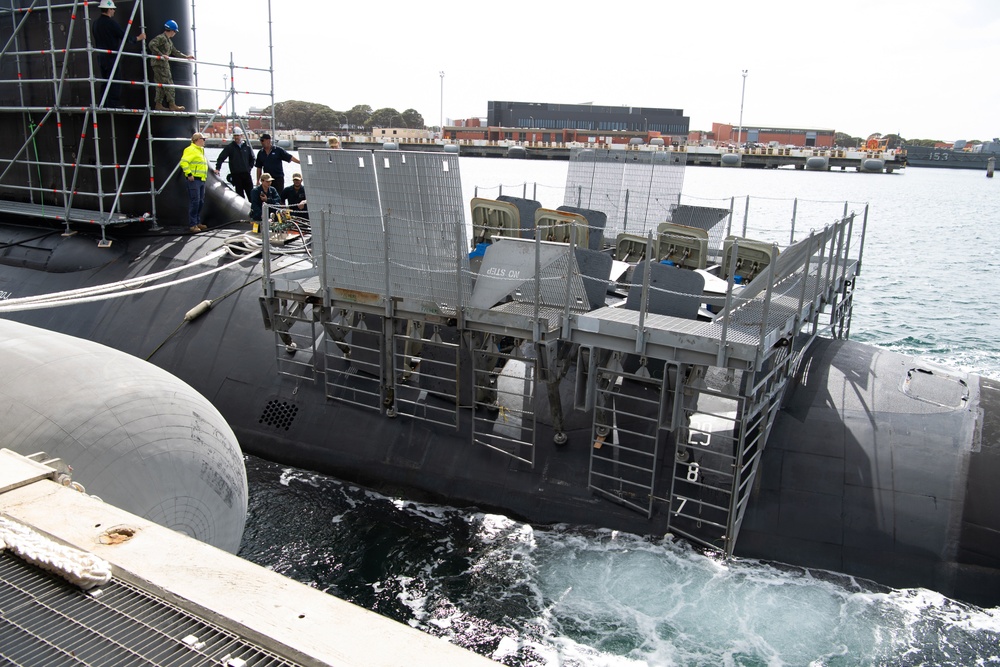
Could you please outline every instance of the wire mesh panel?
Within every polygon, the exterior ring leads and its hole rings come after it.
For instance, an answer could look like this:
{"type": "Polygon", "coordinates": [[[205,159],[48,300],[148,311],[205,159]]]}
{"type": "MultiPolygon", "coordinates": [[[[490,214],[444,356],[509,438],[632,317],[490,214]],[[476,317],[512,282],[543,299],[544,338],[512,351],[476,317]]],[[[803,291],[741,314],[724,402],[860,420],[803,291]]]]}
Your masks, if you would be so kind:
{"type": "Polygon", "coordinates": [[[370,295],[385,296],[385,256],[382,212],[380,207],[374,163],[371,152],[321,149],[302,149],[300,153],[302,172],[309,185],[310,211],[319,210],[318,220],[313,216],[314,245],[326,256],[326,287],[370,295]]]}
{"type": "Polygon", "coordinates": [[[686,154],[657,151],[631,151],[604,149],[572,149],[564,197],[564,205],[600,210],[609,215],[604,237],[613,238],[623,231],[640,234],[656,229],[657,224],[670,220],[672,212],[679,202],[686,163],[686,154]]]}
{"type": "Polygon", "coordinates": [[[390,151],[356,151],[321,149],[302,149],[302,171],[310,183],[310,203],[325,212],[318,229],[314,229],[326,258],[328,286],[338,290],[359,293],[358,298],[383,301],[387,297],[418,301],[426,312],[451,312],[470,293],[466,235],[457,155],[390,151]]]}
{"type": "Polygon", "coordinates": [[[453,311],[460,302],[467,302],[471,286],[468,264],[466,231],[458,155],[446,153],[425,153],[390,151],[378,151],[373,154],[376,165],[382,209],[387,221],[389,234],[390,288],[392,296],[421,302],[431,312],[453,311]]]}

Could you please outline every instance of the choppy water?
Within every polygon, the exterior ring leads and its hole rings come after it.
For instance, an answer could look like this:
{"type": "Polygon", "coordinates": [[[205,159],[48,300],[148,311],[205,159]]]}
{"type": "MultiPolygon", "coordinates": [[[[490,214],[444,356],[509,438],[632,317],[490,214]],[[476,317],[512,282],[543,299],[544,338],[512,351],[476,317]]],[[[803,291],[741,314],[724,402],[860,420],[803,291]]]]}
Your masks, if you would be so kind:
{"type": "MultiPolygon", "coordinates": [[[[338,480],[249,458],[251,505],[241,555],[284,574],[512,666],[597,665],[829,665],[1000,665],[1000,608],[980,609],[925,590],[894,590],[836,574],[752,561],[721,562],[697,553],[683,544],[567,527],[537,528],[499,516],[387,498],[338,480]]],[[[717,205],[731,196],[766,195],[767,200],[752,200],[751,210],[789,206],[792,198],[829,203],[831,220],[848,200],[852,209],[871,203],[864,266],[856,295],[852,338],[1000,378],[1000,345],[993,333],[1000,300],[989,279],[1000,267],[995,240],[1000,179],[988,180],[982,173],[913,168],[900,175],[688,168],[684,191],[694,204],[717,205]]],[[[561,185],[566,163],[462,159],[466,186],[504,184],[512,190],[523,182],[561,185]]]]}

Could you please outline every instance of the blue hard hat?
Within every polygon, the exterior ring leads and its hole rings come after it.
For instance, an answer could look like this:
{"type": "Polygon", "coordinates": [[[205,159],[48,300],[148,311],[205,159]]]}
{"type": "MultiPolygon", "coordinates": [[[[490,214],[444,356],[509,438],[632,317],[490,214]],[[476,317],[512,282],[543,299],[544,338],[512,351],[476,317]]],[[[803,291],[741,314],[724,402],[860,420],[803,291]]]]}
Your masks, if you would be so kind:
{"type": "Polygon", "coordinates": [[[178,33],[178,25],[175,21],[171,19],[166,21],[164,25],[165,28],[178,33]]]}

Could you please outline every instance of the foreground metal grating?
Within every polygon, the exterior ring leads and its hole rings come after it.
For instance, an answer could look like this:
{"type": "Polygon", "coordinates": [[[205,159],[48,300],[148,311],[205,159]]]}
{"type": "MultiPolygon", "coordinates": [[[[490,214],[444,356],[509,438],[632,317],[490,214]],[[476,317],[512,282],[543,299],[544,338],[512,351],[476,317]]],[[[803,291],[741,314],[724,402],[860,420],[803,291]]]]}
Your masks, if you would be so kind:
{"type": "Polygon", "coordinates": [[[113,580],[101,588],[101,595],[92,595],[7,553],[0,555],[0,664],[33,667],[79,666],[86,665],[115,666],[167,665],[174,666],[292,666],[300,664],[280,657],[230,632],[120,580],[113,580]]]}

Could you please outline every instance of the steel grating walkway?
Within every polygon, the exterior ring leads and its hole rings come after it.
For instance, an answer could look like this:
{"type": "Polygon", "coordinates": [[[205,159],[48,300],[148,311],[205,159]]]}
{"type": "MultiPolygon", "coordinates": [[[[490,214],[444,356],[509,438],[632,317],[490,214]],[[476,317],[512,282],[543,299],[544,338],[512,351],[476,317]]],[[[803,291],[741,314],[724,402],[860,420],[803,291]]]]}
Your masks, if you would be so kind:
{"type": "Polygon", "coordinates": [[[239,667],[292,666],[300,664],[282,658],[198,616],[151,595],[121,580],[113,579],[94,595],[19,559],[8,552],[0,553],[0,664],[30,667],[46,667],[91,665],[110,666],[219,666],[239,667]]]}

